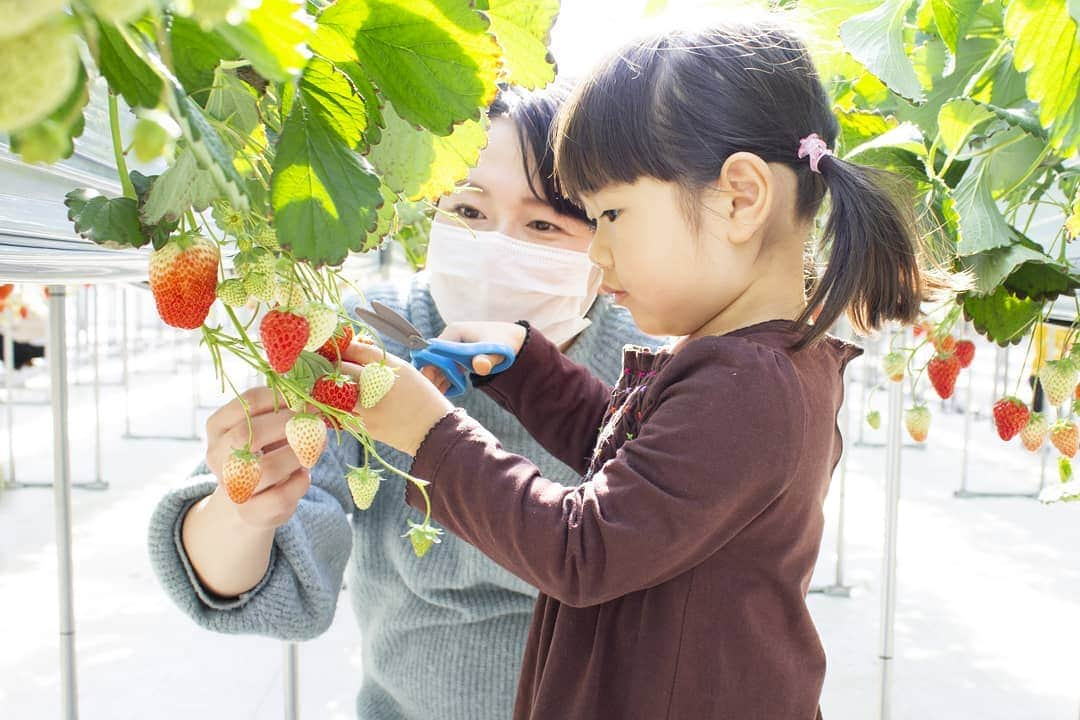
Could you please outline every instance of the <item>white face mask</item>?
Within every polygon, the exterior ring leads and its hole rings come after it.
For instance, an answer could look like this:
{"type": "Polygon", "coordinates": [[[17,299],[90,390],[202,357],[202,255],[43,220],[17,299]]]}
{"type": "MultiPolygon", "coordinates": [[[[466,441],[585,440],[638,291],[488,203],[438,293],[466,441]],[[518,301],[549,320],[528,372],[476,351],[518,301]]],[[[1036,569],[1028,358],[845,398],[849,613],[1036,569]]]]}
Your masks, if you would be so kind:
{"type": "Polygon", "coordinates": [[[585,252],[543,246],[519,240],[494,231],[474,231],[466,227],[437,222],[431,227],[427,259],[431,294],[440,314],[448,323],[463,321],[527,321],[553,342],[560,345],[576,336],[591,323],[584,317],[597,296],[602,277],[585,252]]]}

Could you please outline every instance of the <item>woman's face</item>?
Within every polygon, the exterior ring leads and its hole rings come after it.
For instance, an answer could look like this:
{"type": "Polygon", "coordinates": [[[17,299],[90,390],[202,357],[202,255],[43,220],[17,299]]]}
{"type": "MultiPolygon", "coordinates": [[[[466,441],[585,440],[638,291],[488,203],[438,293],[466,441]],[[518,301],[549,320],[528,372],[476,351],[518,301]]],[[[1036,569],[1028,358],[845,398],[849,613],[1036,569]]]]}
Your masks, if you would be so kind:
{"type": "Polygon", "coordinates": [[[526,177],[516,127],[511,119],[502,117],[494,119],[489,130],[487,147],[481,152],[477,166],[468,175],[468,186],[440,198],[438,208],[457,218],[436,214],[436,222],[461,223],[476,231],[496,231],[522,241],[583,252],[587,250],[593,234],[589,224],[577,218],[557,213],[551,206],[533,194],[526,177]]]}

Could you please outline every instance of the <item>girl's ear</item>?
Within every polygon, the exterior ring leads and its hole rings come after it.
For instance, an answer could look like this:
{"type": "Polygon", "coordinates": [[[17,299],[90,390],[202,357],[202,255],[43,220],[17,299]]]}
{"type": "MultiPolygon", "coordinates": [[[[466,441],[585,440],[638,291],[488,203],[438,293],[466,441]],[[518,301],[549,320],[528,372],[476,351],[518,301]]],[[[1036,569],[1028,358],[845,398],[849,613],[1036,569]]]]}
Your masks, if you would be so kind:
{"type": "Polygon", "coordinates": [[[768,164],[758,155],[747,152],[737,152],[728,157],[723,166],[715,187],[724,197],[721,211],[727,221],[728,239],[734,243],[744,243],[754,238],[766,223],[773,203],[777,180],[768,164]]]}

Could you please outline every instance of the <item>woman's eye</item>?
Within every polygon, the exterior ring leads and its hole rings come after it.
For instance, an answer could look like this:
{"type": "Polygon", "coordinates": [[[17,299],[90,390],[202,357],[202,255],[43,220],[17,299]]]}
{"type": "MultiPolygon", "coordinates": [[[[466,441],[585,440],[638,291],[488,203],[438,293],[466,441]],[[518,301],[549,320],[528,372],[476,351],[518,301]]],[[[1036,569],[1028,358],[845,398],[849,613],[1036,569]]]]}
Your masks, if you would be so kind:
{"type": "Polygon", "coordinates": [[[466,205],[458,205],[453,208],[454,213],[466,219],[474,220],[483,218],[482,213],[474,207],[466,205]]]}
{"type": "Polygon", "coordinates": [[[530,223],[527,226],[539,232],[551,232],[559,229],[557,226],[549,222],[541,220],[537,220],[530,223]]]}
{"type": "Polygon", "coordinates": [[[617,210],[607,210],[601,213],[601,217],[605,217],[608,221],[613,223],[618,217],[621,211],[617,210]]]}

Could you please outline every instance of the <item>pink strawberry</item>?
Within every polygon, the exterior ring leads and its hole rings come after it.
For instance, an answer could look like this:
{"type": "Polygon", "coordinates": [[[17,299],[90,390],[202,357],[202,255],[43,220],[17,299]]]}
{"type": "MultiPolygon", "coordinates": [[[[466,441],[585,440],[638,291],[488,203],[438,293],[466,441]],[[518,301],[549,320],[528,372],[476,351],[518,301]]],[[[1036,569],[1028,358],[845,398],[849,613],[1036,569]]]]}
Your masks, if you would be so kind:
{"type": "Polygon", "coordinates": [[[152,253],[149,266],[149,282],[159,316],[167,325],[184,329],[195,329],[203,324],[216,298],[217,281],[220,253],[217,244],[198,235],[182,234],[171,239],[161,248],[152,253]]]}
{"type": "Polygon", "coordinates": [[[292,368],[308,340],[309,328],[307,319],[297,314],[274,309],[267,313],[260,324],[260,336],[271,367],[278,373],[286,373],[292,368]]]}
{"type": "Polygon", "coordinates": [[[954,352],[960,363],[961,368],[967,368],[972,364],[976,349],[975,344],[970,340],[961,340],[956,343],[954,352]]]}
{"type": "Polygon", "coordinates": [[[882,362],[883,369],[890,380],[895,382],[899,382],[903,380],[907,363],[907,356],[898,352],[890,352],[883,357],[882,362]]]}
{"type": "Polygon", "coordinates": [[[285,430],[288,443],[293,450],[303,467],[310,468],[315,465],[326,446],[327,442],[326,425],[316,416],[305,412],[294,416],[286,424],[285,430]]]}
{"type": "Polygon", "coordinates": [[[1027,424],[1020,433],[1021,441],[1024,447],[1031,452],[1037,452],[1042,446],[1047,436],[1049,424],[1045,416],[1041,413],[1032,413],[1027,424]]]}
{"type": "Polygon", "coordinates": [[[1016,397],[1008,396],[1000,399],[993,405],[993,415],[998,433],[1002,440],[1009,441],[1019,433],[1027,424],[1030,418],[1030,411],[1026,405],[1016,397]]]}
{"type": "Polygon", "coordinates": [[[929,409],[924,406],[916,406],[905,411],[904,417],[906,429],[914,441],[918,442],[922,442],[926,440],[931,420],[931,415],[929,409]]]}
{"type": "Polygon", "coordinates": [[[1080,446],[1080,430],[1074,422],[1063,420],[1059,420],[1050,428],[1050,439],[1053,445],[1064,455],[1071,458],[1075,456],[1080,446]]]}
{"type": "Polygon", "coordinates": [[[250,451],[250,447],[233,451],[226,461],[222,473],[222,482],[229,497],[234,503],[243,504],[252,496],[261,478],[261,467],[259,457],[250,451]]]}
{"type": "MultiPolygon", "coordinates": [[[[355,380],[348,376],[337,373],[321,376],[315,383],[311,395],[314,400],[347,413],[353,413],[359,398],[359,386],[355,380]]],[[[327,426],[335,428],[339,426],[336,420],[328,416],[323,416],[327,426]]]]}
{"type": "Polygon", "coordinates": [[[960,361],[954,354],[944,355],[939,354],[930,360],[927,369],[930,380],[937,394],[943,399],[949,399],[953,394],[957,378],[960,371],[960,361]]]}

